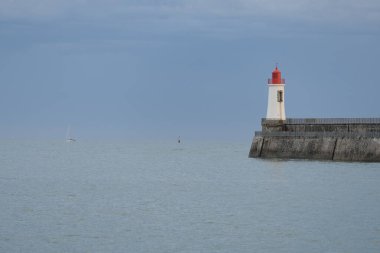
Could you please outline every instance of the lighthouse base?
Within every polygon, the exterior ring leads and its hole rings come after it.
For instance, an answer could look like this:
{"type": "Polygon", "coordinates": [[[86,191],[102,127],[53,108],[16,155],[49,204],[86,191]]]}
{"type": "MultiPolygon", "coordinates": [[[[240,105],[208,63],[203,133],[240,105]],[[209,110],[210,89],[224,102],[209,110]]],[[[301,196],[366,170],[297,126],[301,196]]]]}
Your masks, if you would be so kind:
{"type": "Polygon", "coordinates": [[[317,160],[350,161],[373,162],[380,162],[380,119],[288,119],[284,121],[262,120],[262,132],[256,132],[249,153],[249,157],[254,158],[306,159],[317,160]]]}

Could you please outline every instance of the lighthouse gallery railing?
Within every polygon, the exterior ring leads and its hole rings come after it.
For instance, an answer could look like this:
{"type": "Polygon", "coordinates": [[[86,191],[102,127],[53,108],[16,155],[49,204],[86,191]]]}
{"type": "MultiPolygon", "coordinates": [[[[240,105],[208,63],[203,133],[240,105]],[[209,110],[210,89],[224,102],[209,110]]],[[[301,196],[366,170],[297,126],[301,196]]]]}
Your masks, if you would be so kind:
{"type": "MultiPolygon", "coordinates": [[[[273,79],[269,78],[268,80],[268,84],[274,84],[273,81],[273,79]]],[[[281,84],[285,84],[285,79],[281,79],[281,84]]],[[[276,84],[277,84],[277,83],[276,82],[276,84]]]]}

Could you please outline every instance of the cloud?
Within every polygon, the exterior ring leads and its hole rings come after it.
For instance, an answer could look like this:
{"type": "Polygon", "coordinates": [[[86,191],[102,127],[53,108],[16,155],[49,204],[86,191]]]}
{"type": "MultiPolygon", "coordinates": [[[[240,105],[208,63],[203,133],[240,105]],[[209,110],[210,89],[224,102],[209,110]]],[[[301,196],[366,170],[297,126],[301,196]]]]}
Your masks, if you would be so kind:
{"type": "Polygon", "coordinates": [[[20,18],[43,17],[56,17],[56,16],[64,13],[71,7],[76,5],[78,1],[74,0],[67,1],[55,0],[50,1],[48,0],[4,0],[0,2],[0,15],[3,19],[6,18],[20,18]]]}
{"type": "MultiPolygon", "coordinates": [[[[120,39],[114,34],[130,34],[167,34],[192,32],[209,36],[223,36],[265,33],[270,34],[274,31],[285,34],[300,33],[306,33],[310,30],[316,29],[322,31],[337,31],[344,30],[348,31],[378,33],[380,25],[380,2],[376,0],[365,0],[361,1],[347,0],[285,0],[281,1],[277,0],[185,0],[181,1],[175,0],[1,0],[0,5],[0,24],[6,22],[23,21],[28,25],[37,22],[48,28],[59,23],[59,29],[68,33],[89,34],[95,30],[106,35],[113,31],[113,39],[120,39]]],[[[55,34],[57,29],[55,26],[51,33],[55,34]]]]}
{"type": "Polygon", "coordinates": [[[366,21],[379,21],[380,17],[380,2],[377,0],[365,0],[361,1],[349,0],[286,0],[282,1],[276,0],[185,0],[183,1],[173,0],[76,0],[2,0],[0,3],[0,15],[3,17],[13,18],[32,17],[58,17],[73,14],[88,16],[95,15],[97,16],[142,14],[173,15],[179,14],[188,15],[234,16],[256,16],[276,18],[285,18],[311,20],[345,20],[360,19],[366,21]]]}

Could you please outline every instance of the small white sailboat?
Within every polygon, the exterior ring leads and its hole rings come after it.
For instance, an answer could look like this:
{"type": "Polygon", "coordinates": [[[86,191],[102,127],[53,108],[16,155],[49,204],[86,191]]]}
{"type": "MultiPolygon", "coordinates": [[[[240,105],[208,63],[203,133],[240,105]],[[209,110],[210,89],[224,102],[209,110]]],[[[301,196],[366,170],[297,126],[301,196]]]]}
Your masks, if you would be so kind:
{"type": "Polygon", "coordinates": [[[72,138],[70,134],[71,126],[69,125],[67,129],[66,138],[66,142],[69,143],[74,142],[77,140],[73,138],[72,138]]]}

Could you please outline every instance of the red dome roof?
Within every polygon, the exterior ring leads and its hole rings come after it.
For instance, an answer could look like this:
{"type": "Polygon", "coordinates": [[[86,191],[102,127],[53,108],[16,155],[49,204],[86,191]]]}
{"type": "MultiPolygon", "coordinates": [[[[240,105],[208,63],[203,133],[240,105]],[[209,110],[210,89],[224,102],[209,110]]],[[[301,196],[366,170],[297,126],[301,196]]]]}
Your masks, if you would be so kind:
{"type": "Polygon", "coordinates": [[[285,80],[281,78],[281,72],[278,68],[276,64],[276,68],[273,70],[272,75],[272,79],[269,80],[269,84],[284,84],[285,82],[285,80]]]}

